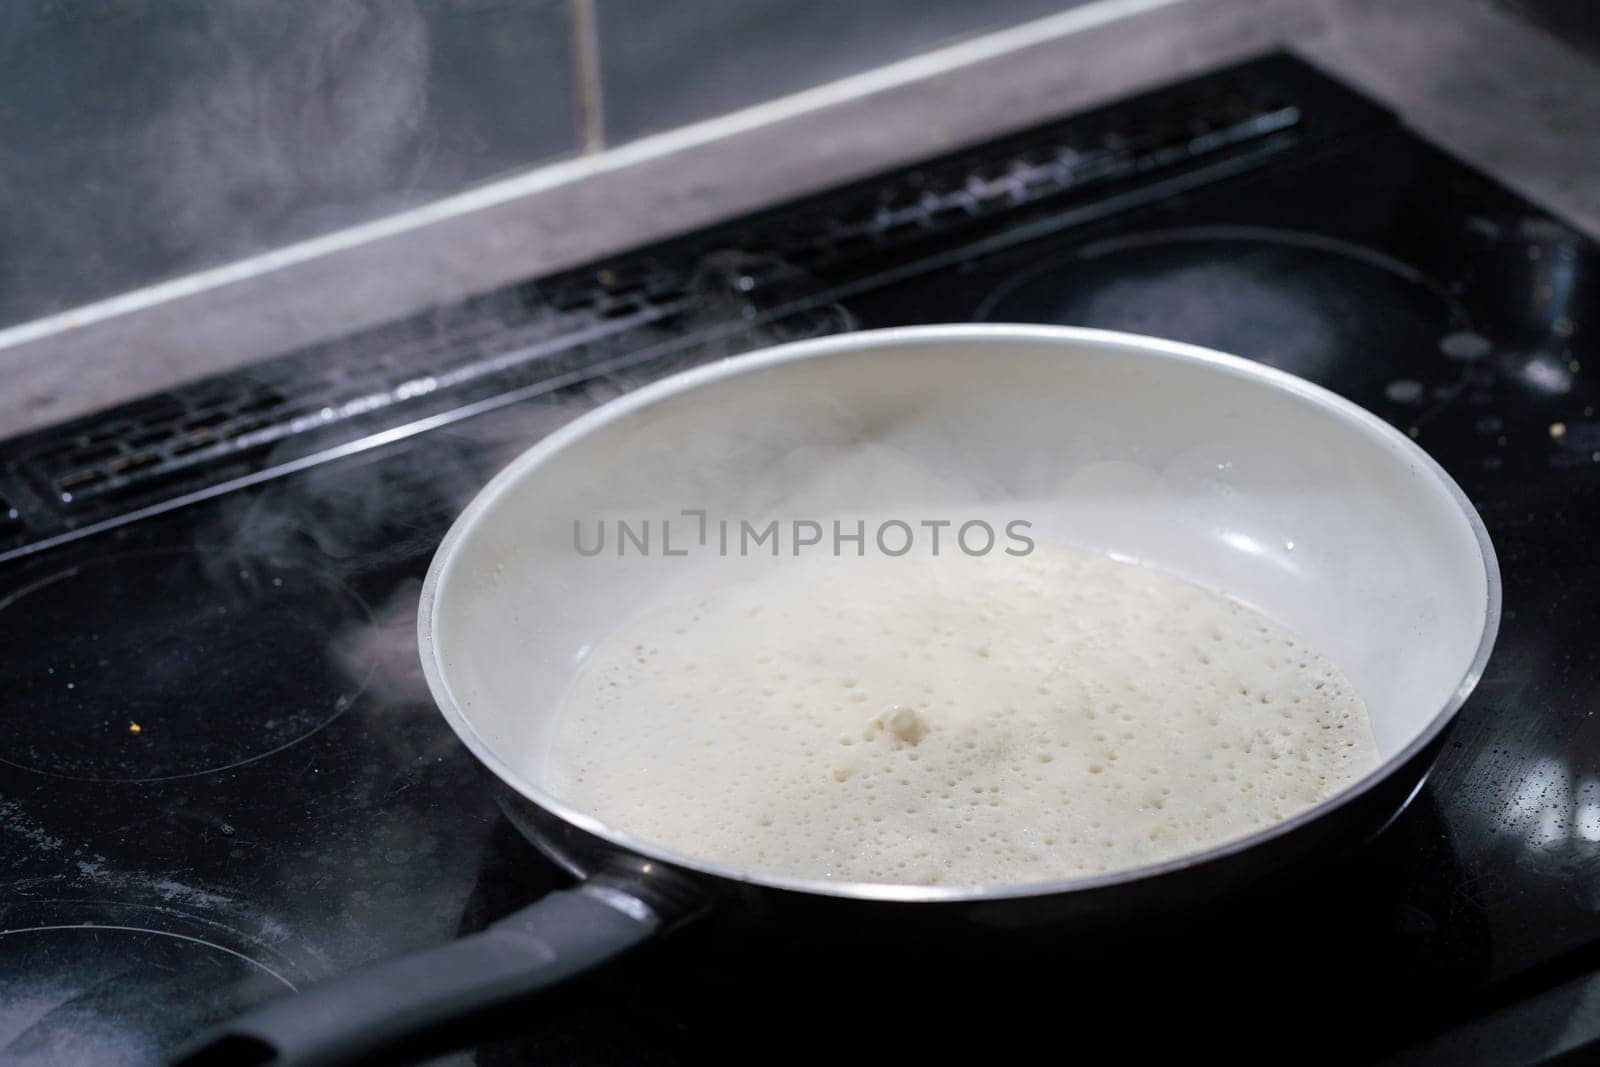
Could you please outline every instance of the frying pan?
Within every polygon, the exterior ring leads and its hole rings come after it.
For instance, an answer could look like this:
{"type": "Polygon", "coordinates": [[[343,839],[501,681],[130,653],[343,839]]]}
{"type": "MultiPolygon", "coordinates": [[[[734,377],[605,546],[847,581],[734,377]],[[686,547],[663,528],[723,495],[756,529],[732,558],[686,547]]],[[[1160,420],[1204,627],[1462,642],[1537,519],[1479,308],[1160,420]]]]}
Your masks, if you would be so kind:
{"type": "Polygon", "coordinates": [[[1179,343],[1095,330],[1005,325],[929,327],[860,332],[794,343],[701,367],[633,392],[573,422],[517,458],[475,498],[442,541],[421,593],[417,634],[429,688],[452,729],[498,781],[508,817],[534,844],[580,879],[472,936],[274,1001],[207,1036],[183,1062],[336,1063],[396,1048],[407,1038],[566,980],[701,915],[763,923],[818,920],[856,930],[904,926],[926,939],[970,932],[1073,932],[1215,897],[1360,844],[1383,828],[1418,791],[1449,723],[1480,677],[1497,631],[1500,573],[1485,528],[1457,484],[1414,443],[1368,412],[1308,382],[1255,363],[1179,343]],[[758,563],[713,552],[592,557],[575,550],[574,522],[598,517],[670,517],[706,516],[1011,514],[1030,521],[1035,538],[1087,545],[1148,563],[1236,597],[1302,634],[1343,669],[1365,698],[1381,758],[1377,769],[1315,807],[1246,837],[1147,867],[1037,884],[951,886],[846,883],[735,867],[659,846],[571,806],[545,789],[540,761],[558,701],[592,646],[647,603],[758,563]]]}

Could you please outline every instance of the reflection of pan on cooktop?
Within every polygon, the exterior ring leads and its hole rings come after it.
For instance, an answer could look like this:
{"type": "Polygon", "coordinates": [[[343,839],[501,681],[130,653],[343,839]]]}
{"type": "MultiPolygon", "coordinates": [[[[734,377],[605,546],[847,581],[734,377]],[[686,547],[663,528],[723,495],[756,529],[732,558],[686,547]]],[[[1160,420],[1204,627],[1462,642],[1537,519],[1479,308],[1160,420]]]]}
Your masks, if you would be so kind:
{"type": "MultiPolygon", "coordinates": [[[[840,1029],[797,1022],[794,1005],[804,1004],[811,1018],[868,1020],[850,1030],[849,1046],[856,1059],[947,1061],[952,1053],[950,1030],[924,1024],[937,1017],[1008,1018],[1004,1031],[982,1031],[988,1058],[1023,1052],[1058,1035],[1061,1004],[1088,1018],[1125,1019],[1131,1010],[1128,990],[1145,988],[1158,973],[1164,988],[1184,990],[1162,1001],[1163,1026],[1082,1039],[1090,1050],[1112,1040],[1123,1057],[1188,1054],[1196,1047],[1229,1047],[1237,1058],[1281,1059],[1283,1035],[1325,1027],[1328,1007],[1359,985],[1375,1002],[1359,1025],[1319,1034],[1323,1059],[1357,1061],[1382,1043],[1400,1044],[1422,1036],[1423,1005],[1446,1007],[1488,966],[1489,937],[1436,802],[1425,792],[1403,814],[1415,833],[1381,836],[1355,861],[1241,900],[1218,899],[1207,910],[1154,919],[1136,928],[1027,944],[984,942],[962,948],[941,940],[898,945],[894,952],[858,952],[842,967],[838,947],[809,928],[688,929],[647,954],[590,977],[588,997],[545,996],[472,1023],[478,1067],[571,1060],[571,1048],[602,1049],[601,1061],[650,1064],[741,1063],[780,1034],[786,1060],[837,1059],[840,1029]],[[981,976],[981,981],[928,981],[929,974],[981,976]],[[1239,1004],[1251,1004],[1254,1024],[1239,1026],[1239,1004]],[[1397,962],[1375,972],[1371,961],[1381,955],[1397,962]]],[[[568,879],[528,849],[521,834],[503,819],[488,840],[474,887],[463,908],[458,935],[472,934],[568,879]]]]}
{"type": "Polygon", "coordinates": [[[1244,356],[1313,379],[1323,379],[1341,352],[1367,350],[1382,354],[1392,371],[1395,357],[1436,358],[1441,337],[1467,327],[1465,316],[1444,287],[1405,264],[1370,249],[1315,234],[1266,228],[1217,226],[1151,231],[1092,243],[1014,276],[986,297],[975,312],[981,321],[1061,324],[1105,328],[1174,339],[1244,356]]]}

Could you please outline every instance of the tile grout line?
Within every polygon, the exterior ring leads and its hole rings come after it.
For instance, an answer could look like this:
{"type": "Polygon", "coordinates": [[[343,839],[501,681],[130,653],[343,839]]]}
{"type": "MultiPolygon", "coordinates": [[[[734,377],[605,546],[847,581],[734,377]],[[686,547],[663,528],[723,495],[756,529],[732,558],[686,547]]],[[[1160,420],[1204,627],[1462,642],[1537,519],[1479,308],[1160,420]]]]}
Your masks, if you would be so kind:
{"type": "Polygon", "coordinates": [[[600,152],[605,146],[604,111],[597,21],[595,7],[596,0],[567,0],[572,27],[572,43],[578,94],[577,129],[581,153],[586,155],[600,152]]]}

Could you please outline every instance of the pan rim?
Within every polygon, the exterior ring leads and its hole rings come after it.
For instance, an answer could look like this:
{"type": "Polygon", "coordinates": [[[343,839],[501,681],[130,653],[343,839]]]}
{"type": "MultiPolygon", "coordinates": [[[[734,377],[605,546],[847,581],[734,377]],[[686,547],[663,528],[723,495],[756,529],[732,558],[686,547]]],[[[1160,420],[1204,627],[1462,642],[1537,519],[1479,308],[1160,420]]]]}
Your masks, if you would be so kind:
{"type": "Polygon", "coordinates": [[[905,903],[967,903],[1050,896],[1115,888],[1205,865],[1280,839],[1361,799],[1400,770],[1444,731],[1480,681],[1498,635],[1502,603],[1501,575],[1495,551],[1481,517],[1459,485],[1426,451],[1379,417],[1344,397],[1295,375],[1249,360],[1190,344],[1129,333],[1080,327],[1012,324],[959,324],[901,327],[837,334],[782,344],[710,363],[641,387],[580,416],[522,452],[485,485],[451,525],[431,560],[419,599],[417,636],[423,671],[434,702],[463,745],[507,787],[556,818],[631,853],[681,869],[732,882],[826,897],[905,903]],[[1445,489],[1475,537],[1485,577],[1484,623],[1474,655],[1448,700],[1409,742],[1360,779],[1316,805],[1248,835],[1156,863],[1088,876],[1023,883],[930,886],[889,883],[836,881],[779,874],[704,859],[647,842],[572,807],[533,785],[502,761],[455,702],[445,682],[434,639],[434,605],[458,545],[508,486],[595,430],[643,408],[710,383],[783,364],[851,350],[892,348],[937,342],[968,343],[1000,340],[1069,344],[1133,351],[1178,363],[1196,365],[1291,393],[1393,446],[1445,489]]]}

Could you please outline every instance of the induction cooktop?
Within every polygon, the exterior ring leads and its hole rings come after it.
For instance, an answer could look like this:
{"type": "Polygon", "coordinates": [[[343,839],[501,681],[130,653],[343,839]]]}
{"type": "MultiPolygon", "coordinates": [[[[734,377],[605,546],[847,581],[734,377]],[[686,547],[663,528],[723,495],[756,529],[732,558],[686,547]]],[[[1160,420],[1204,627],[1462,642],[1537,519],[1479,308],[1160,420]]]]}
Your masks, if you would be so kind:
{"type": "Polygon", "coordinates": [[[510,457],[576,414],[664,374],[771,342],[859,328],[954,321],[1062,323],[1137,331],[1212,346],[1306,376],[1360,403],[1417,439],[1464,488],[1490,528],[1504,572],[1505,615],[1495,655],[1421,794],[1367,849],[1327,871],[1170,925],[1017,955],[851,952],[848,930],[823,953],[784,931],[750,944],[693,928],[576,986],[484,1022],[446,1063],[687,1063],[1040,1049],[1403,1063],[1540,1062],[1600,1043],[1600,604],[1592,531],[1600,524],[1600,252],[1593,241],[1421,139],[1388,112],[1292,56],[1275,54],[1093,111],[0,443],[0,1061],[25,1064],[158,1062],[205,1025],[343,970],[472,931],[566,881],[501,816],[487,782],[432,707],[414,649],[415,602],[429,557],[458,508],[510,457]]]}

